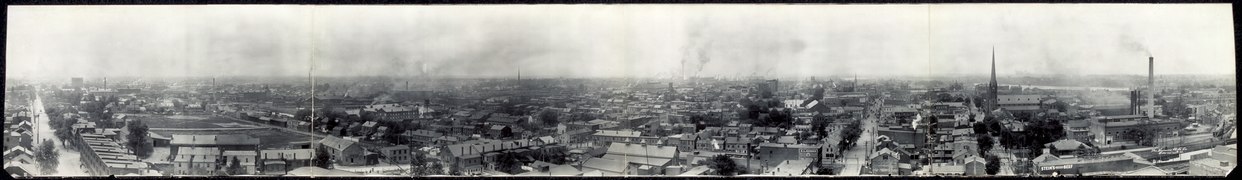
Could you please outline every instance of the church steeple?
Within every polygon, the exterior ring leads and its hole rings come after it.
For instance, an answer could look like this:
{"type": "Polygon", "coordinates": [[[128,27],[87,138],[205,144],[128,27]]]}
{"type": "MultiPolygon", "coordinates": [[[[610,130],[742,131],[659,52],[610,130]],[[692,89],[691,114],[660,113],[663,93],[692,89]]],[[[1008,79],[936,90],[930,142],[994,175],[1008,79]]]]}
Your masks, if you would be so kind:
{"type": "Polygon", "coordinates": [[[992,48],[990,80],[988,86],[988,92],[987,97],[988,97],[987,111],[995,110],[998,104],[997,91],[998,85],[996,79],[995,53],[995,47],[992,48]]]}

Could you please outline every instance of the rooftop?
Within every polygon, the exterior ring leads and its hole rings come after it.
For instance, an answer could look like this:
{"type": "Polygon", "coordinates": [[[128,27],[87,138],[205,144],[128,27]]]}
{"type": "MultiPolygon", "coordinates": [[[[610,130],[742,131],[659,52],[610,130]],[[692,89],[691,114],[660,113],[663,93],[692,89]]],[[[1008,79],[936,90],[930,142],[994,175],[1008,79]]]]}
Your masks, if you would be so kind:
{"type": "Polygon", "coordinates": [[[248,135],[173,135],[170,144],[195,145],[260,145],[260,139],[252,137],[248,135]]]}

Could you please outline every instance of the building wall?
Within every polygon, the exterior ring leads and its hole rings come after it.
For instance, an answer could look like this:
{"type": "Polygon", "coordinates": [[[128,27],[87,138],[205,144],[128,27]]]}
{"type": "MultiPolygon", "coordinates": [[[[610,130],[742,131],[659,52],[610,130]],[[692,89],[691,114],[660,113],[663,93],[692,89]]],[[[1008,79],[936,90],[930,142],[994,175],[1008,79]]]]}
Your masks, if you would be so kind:
{"type": "Polygon", "coordinates": [[[322,147],[329,153],[332,154],[337,163],[343,165],[366,165],[367,163],[366,158],[365,160],[363,149],[357,145],[353,145],[341,150],[337,150],[333,148],[322,147]]]}
{"type": "Polygon", "coordinates": [[[870,174],[883,175],[899,175],[899,157],[895,157],[888,155],[882,155],[870,160],[870,174]]]}

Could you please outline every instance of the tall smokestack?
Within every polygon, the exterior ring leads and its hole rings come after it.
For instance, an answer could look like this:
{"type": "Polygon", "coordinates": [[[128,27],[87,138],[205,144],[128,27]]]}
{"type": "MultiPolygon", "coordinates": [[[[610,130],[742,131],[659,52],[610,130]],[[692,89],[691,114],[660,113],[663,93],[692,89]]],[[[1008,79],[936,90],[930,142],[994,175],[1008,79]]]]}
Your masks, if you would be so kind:
{"type": "Polygon", "coordinates": [[[1154,102],[1154,94],[1156,91],[1154,84],[1154,57],[1149,57],[1149,67],[1148,90],[1147,96],[1148,100],[1147,102],[1148,115],[1147,113],[1148,118],[1154,118],[1155,111],[1154,102]]]}
{"type": "Polygon", "coordinates": [[[105,76],[103,79],[103,89],[107,89],[107,79],[105,76]]]}

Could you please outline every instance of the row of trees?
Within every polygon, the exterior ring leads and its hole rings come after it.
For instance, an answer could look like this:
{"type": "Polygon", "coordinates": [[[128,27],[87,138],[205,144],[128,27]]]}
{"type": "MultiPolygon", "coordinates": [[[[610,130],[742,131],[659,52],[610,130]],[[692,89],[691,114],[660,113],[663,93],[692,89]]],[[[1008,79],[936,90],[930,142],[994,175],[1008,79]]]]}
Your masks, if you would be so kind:
{"type": "Polygon", "coordinates": [[[841,131],[842,142],[840,140],[838,147],[840,152],[844,152],[853,147],[856,143],[862,132],[861,125],[859,121],[853,121],[846,125],[841,131]]]}
{"type": "Polygon", "coordinates": [[[1060,140],[1066,136],[1064,128],[1060,120],[1047,116],[1035,116],[1036,119],[1025,125],[1025,132],[1011,132],[1005,129],[996,121],[985,121],[985,123],[991,123],[990,127],[988,131],[998,135],[1000,139],[1001,145],[1009,149],[1026,149],[1028,153],[1026,157],[1033,157],[1038,156],[1045,144],[1060,140]]]}

